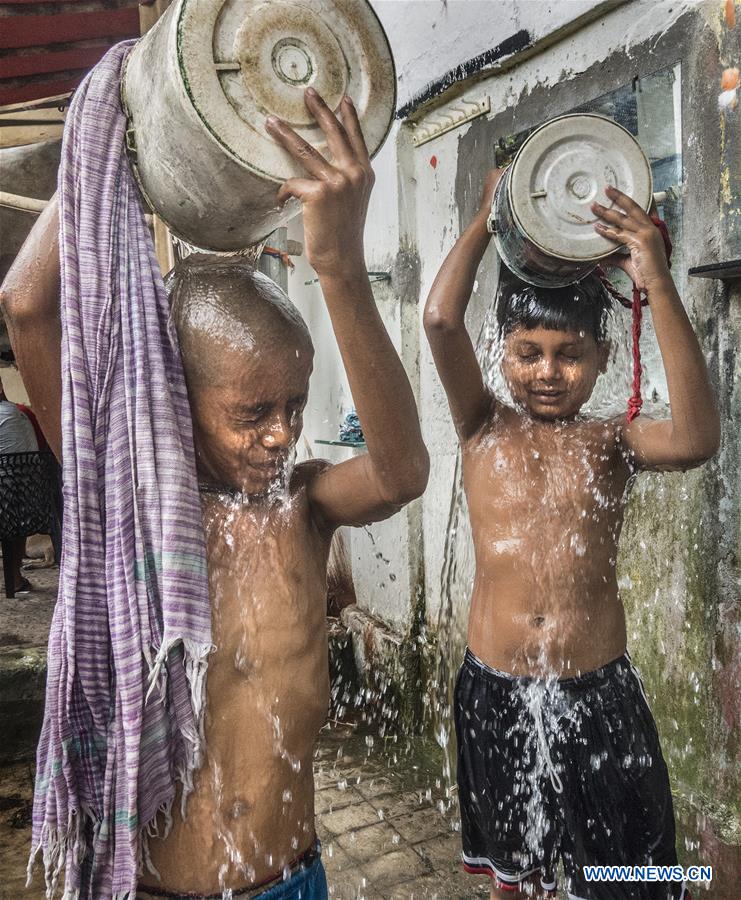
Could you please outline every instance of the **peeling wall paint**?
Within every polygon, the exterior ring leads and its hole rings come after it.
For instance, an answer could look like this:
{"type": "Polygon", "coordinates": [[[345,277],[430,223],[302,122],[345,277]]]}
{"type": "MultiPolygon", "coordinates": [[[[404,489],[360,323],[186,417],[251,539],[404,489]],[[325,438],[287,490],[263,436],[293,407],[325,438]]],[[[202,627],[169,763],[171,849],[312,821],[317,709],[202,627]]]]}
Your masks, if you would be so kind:
{"type": "Polygon", "coordinates": [[[557,0],[533,2],[518,0],[401,0],[372,0],[372,4],[388,35],[396,58],[400,109],[414,101],[415,96],[426,92],[428,86],[444,80],[447,73],[479,57],[484,57],[500,44],[505,44],[505,56],[515,50],[506,43],[522,31],[529,36],[530,43],[535,44],[573,22],[602,9],[618,6],[627,0],[557,0]]]}

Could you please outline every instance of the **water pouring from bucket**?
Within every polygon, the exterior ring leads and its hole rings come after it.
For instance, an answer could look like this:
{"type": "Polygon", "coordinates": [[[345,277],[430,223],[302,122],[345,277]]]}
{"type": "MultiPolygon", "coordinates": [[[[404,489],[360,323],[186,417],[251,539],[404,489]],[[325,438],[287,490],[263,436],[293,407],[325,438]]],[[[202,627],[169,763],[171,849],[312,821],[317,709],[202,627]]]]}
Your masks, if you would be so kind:
{"type": "Polygon", "coordinates": [[[177,0],[131,51],[122,81],[121,95],[128,122],[126,139],[130,162],[144,198],[176,237],[203,249],[234,252],[254,244],[298,213],[301,205],[293,200],[280,207],[275,200],[278,186],[293,177],[305,176],[304,170],[265,130],[266,117],[275,116],[288,124],[320,153],[327,155],[326,138],[304,104],[304,90],[312,86],[336,113],[345,94],[353,99],[371,157],[377,153],[391,128],[395,106],[395,68],[388,40],[369,2],[334,0],[310,6],[290,0],[270,3],[248,0],[177,0]]]}
{"type": "MultiPolygon", "coordinates": [[[[609,118],[594,114],[570,114],[553,119],[534,131],[523,144],[495,187],[487,228],[494,236],[498,252],[506,267],[522,280],[537,287],[555,289],[577,282],[596,272],[611,295],[633,311],[633,390],[628,406],[628,421],[638,416],[642,405],[640,339],[643,300],[642,285],[634,282],[633,298],[629,300],[618,293],[610,283],[600,265],[600,261],[615,261],[616,243],[600,228],[600,217],[592,210],[595,203],[608,210],[619,210],[612,188],[621,191],[648,213],[653,203],[651,166],[635,138],[625,129],[609,118]]],[[[654,217],[654,222],[661,231],[669,258],[672,246],[665,225],[654,217]]]]}
{"type": "Polygon", "coordinates": [[[650,165],[635,138],[624,128],[608,118],[593,114],[570,114],[551,120],[533,132],[523,144],[497,186],[488,223],[489,230],[494,236],[499,254],[506,266],[521,279],[538,287],[557,288],[579,281],[595,269],[599,262],[615,252],[615,243],[595,232],[593,225],[599,221],[590,208],[595,201],[610,209],[615,205],[604,191],[608,185],[623,191],[648,212],[652,201],[652,179],[650,165]]]}

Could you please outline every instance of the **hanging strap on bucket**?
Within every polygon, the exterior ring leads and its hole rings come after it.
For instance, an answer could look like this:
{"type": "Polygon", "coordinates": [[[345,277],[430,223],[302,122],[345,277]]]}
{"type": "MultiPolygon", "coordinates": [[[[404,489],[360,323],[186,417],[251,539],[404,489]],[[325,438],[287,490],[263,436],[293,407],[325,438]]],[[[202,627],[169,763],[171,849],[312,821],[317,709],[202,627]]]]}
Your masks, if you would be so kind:
{"type": "MultiPolygon", "coordinates": [[[[598,266],[596,271],[603,285],[610,295],[627,308],[632,309],[632,353],[633,367],[632,394],[628,401],[627,421],[632,422],[640,413],[643,402],[641,392],[641,378],[642,372],[640,348],[640,339],[642,324],[642,307],[648,304],[648,300],[643,296],[644,292],[633,284],[632,299],[628,299],[613,286],[602,267],[598,266]]],[[[671,265],[672,244],[666,223],[657,216],[651,215],[651,220],[660,231],[664,244],[668,263],[671,265]]]]}

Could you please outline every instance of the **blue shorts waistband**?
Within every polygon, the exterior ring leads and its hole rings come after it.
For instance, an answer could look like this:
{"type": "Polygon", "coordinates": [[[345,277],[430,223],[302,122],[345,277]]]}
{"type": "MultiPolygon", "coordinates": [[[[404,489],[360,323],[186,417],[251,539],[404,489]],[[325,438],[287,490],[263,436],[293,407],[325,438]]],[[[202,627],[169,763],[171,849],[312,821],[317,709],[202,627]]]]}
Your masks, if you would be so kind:
{"type": "MultiPolygon", "coordinates": [[[[252,898],[259,900],[280,896],[287,886],[292,888],[301,880],[312,877],[316,870],[322,867],[321,856],[321,842],[317,839],[314,844],[292,862],[287,868],[291,874],[281,873],[259,884],[241,888],[231,889],[230,895],[234,897],[252,898]]],[[[154,900],[159,897],[168,900],[221,900],[223,892],[205,894],[170,890],[157,886],[140,885],[136,894],[137,900],[154,900]]]]}

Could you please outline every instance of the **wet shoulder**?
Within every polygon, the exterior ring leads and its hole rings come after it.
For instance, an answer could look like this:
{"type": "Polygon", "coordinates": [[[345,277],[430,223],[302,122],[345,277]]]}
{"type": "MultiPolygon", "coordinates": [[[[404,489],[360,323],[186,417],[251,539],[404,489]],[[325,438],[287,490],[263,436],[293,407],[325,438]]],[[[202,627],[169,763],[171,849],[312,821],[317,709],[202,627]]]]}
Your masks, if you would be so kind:
{"type": "Polygon", "coordinates": [[[571,436],[574,445],[583,449],[584,455],[596,462],[601,463],[600,468],[621,468],[623,464],[620,442],[620,426],[618,420],[609,420],[589,419],[585,418],[572,423],[564,432],[565,436],[571,436]]]}
{"type": "Polygon", "coordinates": [[[502,469],[518,468],[521,463],[533,459],[541,464],[547,460],[578,460],[582,465],[606,475],[613,473],[621,478],[630,474],[620,440],[622,420],[581,418],[570,422],[554,423],[538,422],[509,406],[500,403],[494,407],[484,426],[462,446],[464,462],[468,467],[487,466],[495,458],[502,469]]]}
{"type": "Polygon", "coordinates": [[[301,504],[301,508],[307,522],[316,533],[324,542],[329,536],[330,532],[323,528],[313,513],[309,495],[309,489],[315,480],[332,468],[334,464],[325,459],[309,459],[295,466],[292,476],[290,486],[291,495],[301,504]]]}
{"type": "Polygon", "coordinates": [[[326,459],[309,459],[295,466],[291,478],[290,489],[292,494],[303,492],[305,495],[306,490],[313,480],[334,465],[326,459]]]}
{"type": "Polygon", "coordinates": [[[473,455],[490,449],[493,441],[499,440],[505,437],[512,438],[518,433],[522,417],[516,410],[498,401],[492,400],[487,415],[479,429],[466,440],[461,442],[461,450],[463,455],[473,455]]]}

